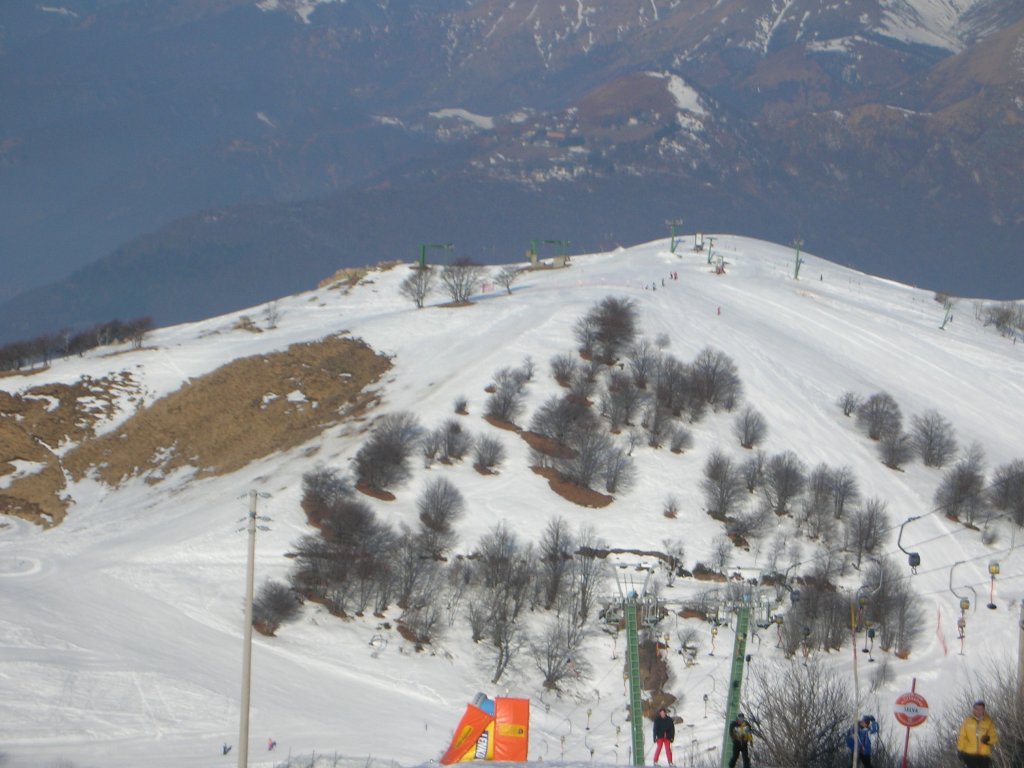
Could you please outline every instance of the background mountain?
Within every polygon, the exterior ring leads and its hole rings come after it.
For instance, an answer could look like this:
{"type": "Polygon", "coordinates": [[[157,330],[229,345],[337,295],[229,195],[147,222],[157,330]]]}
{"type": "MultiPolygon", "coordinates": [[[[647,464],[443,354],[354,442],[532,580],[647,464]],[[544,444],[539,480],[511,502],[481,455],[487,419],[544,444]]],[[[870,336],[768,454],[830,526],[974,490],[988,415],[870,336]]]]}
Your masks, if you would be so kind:
{"type": "MultiPolygon", "coordinates": [[[[649,586],[665,610],[647,637],[665,645],[662,695],[678,717],[677,762],[700,768],[718,764],[735,628],[727,607],[713,626],[717,605],[747,594],[760,623],[749,645],[742,707],[759,722],[755,750],[767,750],[768,740],[800,741],[783,723],[797,721],[796,711],[764,703],[775,673],[818,668],[828,685],[846,685],[842,719],[822,737],[837,765],[849,764],[840,739],[855,708],[879,717],[878,765],[898,765],[905,735],[891,715],[894,697],[912,685],[930,702],[930,720],[912,734],[911,760],[936,766],[951,756],[953,731],[973,698],[983,694],[1000,726],[1004,760],[1017,765],[1024,740],[1014,696],[997,705],[992,663],[1012,681],[1024,585],[1019,484],[1013,510],[982,504],[953,520],[935,496],[957,465],[980,457],[986,490],[1001,469],[1020,461],[1022,346],[997,332],[969,300],[958,303],[951,323],[933,294],[809,256],[797,282],[790,248],[722,233],[715,238],[724,274],[686,239],[673,255],[667,241],[573,258],[570,268],[524,272],[507,293],[489,280],[465,307],[432,293],[421,310],[399,291],[411,265],[350,274],[314,290],[277,298],[274,324],[263,306],[151,332],[140,347],[109,345],[0,379],[0,604],[0,744],[11,768],[55,765],[190,768],[222,761],[221,744],[237,744],[247,536],[238,530],[255,490],[261,522],[256,551],[257,585],[290,577],[306,537],[319,535],[304,503],[305,476],[327,469],[346,476],[385,418],[407,412],[431,435],[453,421],[460,435],[499,442],[505,455],[491,473],[417,449],[391,499],[358,493],[378,528],[420,530],[424,491],[439,479],[452,483],[464,500],[438,580],[426,580],[405,609],[369,582],[387,608],[359,610],[353,582],[337,574],[339,609],[308,599],[296,620],[253,642],[251,764],[336,765],[427,765],[445,749],[465,705],[477,691],[532,699],[531,760],[576,765],[623,765],[628,755],[623,634],[594,610],[573,656],[577,672],[551,691],[534,659],[552,617],[536,591],[521,615],[518,655],[495,683],[494,643],[474,640],[474,615],[493,602],[476,575],[482,539],[502,523],[520,546],[538,546],[552,520],[561,517],[574,538],[589,529],[601,552],[597,602],[614,608],[623,588],[649,586]],[[684,408],[669,424],[662,447],[649,445],[650,420],[638,414],[616,434],[609,432],[605,388],[633,366],[590,365],[578,352],[580,320],[609,296],[635,306],[637,333],[669,371],[691,365],[707,347],[725,355],[742,397],[733,407],[684,408]],[[768,431],[758,446],[770,458],[794,455],[807,472],[844,469],[860,491],[837,522],[831,505],[816,515],[817,485],[734,540],[724,538],[771,497],[743,489],[730,515],[713,515],[703,488],[708,462],[717,453],[739,466],[757,455],[739,444],[735,420],[749,405],[762,415],[768,431]],[[558,483],[531,427],[552,401],[575,402],[634,463],[633,483],[574,496],[558,483]],[[895,470],[837,401],[843,393],[892,395],[909,433],[916,418],[936,411],[950,424],[957,448],[951,463],[934,468],[913,457],[895,470]],[[868,564],[856,565],[857,521],[875,499],[885,520],[871,553],[888,564],[884,595],[909,594],[904,613],[879,623],[873,658],[859,650],[859,700],[854,696],[848,610],[857,595],[881,604],[868,564]],[[525,370],[516,429],[485,418],[494,386],[525,370]],[[557,356],[594,375],[596,387],[583,405],[585,376],[572,379],[572,393],[552,375],[557,356]],[[441,614],[427,644],[412,634],[424,594],[441,614]],[[778,581],[779,572],[804,594],[796,604],[778,581]],[[803,625],[815,628],[805,660],[799,645],[803,625]],[[728,581],[697,579],[699,562],[728,581]],[[907,551],[921,555],[917,574],[908,567],[907,551]],[[670,579],[673,552],[686,573],[670,579]]],[[[397,571],[398,546],[377,552],[397,571]]],[[[645,413],[659,386],[640,391],[645,413]]],[[[869,643],[862,626],[855,646],[869,643]]]]}
{"type": "Polygon", "coordinates": [[[0,9],[0,97],[8,107],[0,117],[0,225],[5,247],[0,328],[5,339],[134,314],[153,314],[159,323],[198,318],[306,287],[336,266],[415,256],[421,242],[454,242],[460,255],[498,263],[519,257],[533,238],[570,239],[579,251],[642,240],[668,219],[681,219],[686,230],[737,230],[787,243],[797,238],[845,263],[951,293],[1013,299],[1024,295],[1020,270],[1024,97],[1024,8],[1011,0],[866,0],[837,4],[793,0],[590,3],[525,5],[502,0],[389,2],[73,0],[52,6],[10,2],[0,9]]]}

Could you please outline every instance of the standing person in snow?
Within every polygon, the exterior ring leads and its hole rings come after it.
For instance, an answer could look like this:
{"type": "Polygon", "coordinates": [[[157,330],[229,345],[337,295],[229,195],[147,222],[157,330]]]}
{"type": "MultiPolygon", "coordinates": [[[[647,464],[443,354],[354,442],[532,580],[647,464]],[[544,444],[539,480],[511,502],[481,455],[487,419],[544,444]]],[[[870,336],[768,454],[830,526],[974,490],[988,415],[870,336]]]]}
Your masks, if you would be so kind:
{"type": "Polygon", "coordinates": [[[865,717],[858,721],[856,728],[857,732],[855,737],[853,726],[848,730],[846,740],[847,747],[853,752],[856,746],[858,753],[858,765],[868,768],[872,768],[871,758],[872,748],[870,737],[871,729],[871,724],[869,719],[865,717]]]}
{"type": "Polygon", "coordinates": [[[995,726],[991,718],[987,714],[984,701],[979,700],[975,703],[971,714],[966,717],[960,729],[957,740],[957,749],[960,759],[967,768],[988,768],[991,764],[991,756],[993,748],[998,744],[998,738],[995,726]]]}
{"type": "Polygon", "coordinates": [[[753,739],[749,725],[743,713],[738,713],[736,719],[730,723],[730,736],[732,743],[733,752],[729,764],[729,768],[734,768],[740,756],[742,755],[744,768],[750,768],[749,746],[753,739]]]}
{"type": "Polygon", "coordinates": [[[665,708],[661,708],[654,720],[653,729],[653,735],[656,746],[653,761],[657,765],[662,749],[664,748],[669,766],[674,766],[671,744],[674,740],[675,731],[673,718],[669,717],[665,708]]]}

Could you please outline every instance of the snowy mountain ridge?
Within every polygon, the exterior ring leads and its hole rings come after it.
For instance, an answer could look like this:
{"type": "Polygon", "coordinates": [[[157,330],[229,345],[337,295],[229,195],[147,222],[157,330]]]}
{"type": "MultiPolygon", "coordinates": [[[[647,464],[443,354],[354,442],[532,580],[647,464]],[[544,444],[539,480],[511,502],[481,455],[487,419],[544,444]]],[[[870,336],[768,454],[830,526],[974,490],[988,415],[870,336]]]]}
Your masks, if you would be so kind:
{"type": "MultiPolygon", "coordinates": [[[[750,455],[733,435],[737,411],[718,410],[686,426],[694,444],[678,453],[638,443],[631,450],[637,478],[605,507],[581,507],[553,491],[525,440],[482,419],[497,372],[530,358],[536,365],[517,424],[524,428],[547,400],[566,392],[549,373],[553,355],[576,355],[575,322],[608,295],[635,302],[641,334],[683,362],[710,346],[735,360],[744,400],[763,414],[769,430],[763,448],[772,455],[791,451],[807,465],[849,466],[865,496],[884,499],[892,521],[878,554],[893,561],[924,605],[925,626],[905,659],[874,649],[890,678],[861,683],[860,702],[883,721],[883,739],[894,745],[901,737],[890,715],[892,699],[915,679],[932,706],[932,724],[958,712],[957,686],[972,684],[986,660],[1013,653],[1024,586],[1024,561],[1005,520],[985,521],[990,537],[935,512],[933,497],[943,472],[912,461],[894,471],[836,403],[843,392],[892,394],[906,417],[937,408],[953,423],[960,447],[982,444],[989,469],[1019,459],[1024,347],[995,333],[968,299],[955,303],[952,323],[932,293],[876,278],[803,253],[799,280],[795,280],[793,249],[727,234],[706,239],[712,251],[694,252],[692,235],[671,252],[667,239],[605,253],[572,256],[569,268],[523,272],[507,293],[489,278],[468,306],[452,307],[437,293],[419,310],[398,289],[413,272],[408,264],[368,272],[349,287],[339,282],[276,301],[272,328],[265,307],[153,331],[141,349],[100,350],[1,380],[4,394],[44,397],[47,386],[131,373],[135,385],[96,430],[109,437],[180,390],[232,364],[337,336],[361,340],[392,365],[374,385],[367,412],[228,473],[203,475],[201,463],[145,473],[109,485],[101,462],[82,477],[66,471],[67,518],[49,531],[12,517],[0,525],[0,747],[14,766],[44,765],[60,758],[81,765],[207,767],[237,735],[246,547],[236,521],[246,514],[246,491],[264,491],[259,510],[273,520],[257,536],[257,581],[287,578],[297,540],[313,531],[300,506],[303,475],[319,466],[346,472],[375,421],[388,413],[411,412],[427,430],[455,417],[469,434],[501,440],[507,455],[495,474],[480,474],[467,461],[425,466],[418,458],[392,501],[365,498],[382,523],[417,525],[417,498],[433,478],[448,478],[465,497],[468,512],[458,519],[452,557],[472,555],[478,541],[502,520],[522,542],[535,542],[552,517],[562,517],[575,532],[589,526],[608,547],[655,553],[680,545],[686,569],[713,561],[725,527],[707,513],[700,486],[705,464],[716,449],[740,462],[750,455]],[[1001,561],[993,611],[972,605],[964,652],[958,654],[956,592],[986,598],[989,560],[1001,561]],[[921,553],[921,568],[910,575],[903,548],[921,553]],[[669,494],[679,501],[676,518],[663,514],[669,494]],[[466,416],[452,411],[460,397],[467,401],[466,416]]],[[[422,652],[398,631],[399,609],[342,620],[308,601],[298,621],[254,642],[251,765],[273,763],[259,755],[269,737],[278,741],[278,756],[317,753],[419,766],[441,754],[466,703],[476,691],[532,698],[531,759],[622,764],[628,755],[621,635],[594,621],[583,652],[591,673],[551,692],[525,650],[496,684],[488,643],[473,643],[463,613],[422,652]]],[[[710,586],[689,576],[669,581],[657,558],[625,554],[608,559],[627,584],[652,569],[658,593],[672,609],[656,630],[668,644],[669,681],[687,766],[720,746],[733,631],[678,614],[710,586]],[[678,652],[687,632],[700,649],[692,658],[678,652]]],[[[736,583],[763,576],[775,545],[766,534],[732,550],[726,570],[736,583]]],[[[312,385],[297,372],[295,380],[256,399],[253,408],[317,409],[312,385]]],[[[823,557],[822,542],[803,538],[780,554],[777,567],[801,578],[823,557]]],[[[771,626],[750,639],[750,681],[758,668],[787,664],[771,626]]],[[[848,678],[849,653],[814,651],[814,658],[848,678]]],[[[0,493],[39,468],[28,462],[0,477],[0,493]]],[[[600,601],[614,603],[618,590],[609,574],[600,601]]],[[[524,620],[531,633],[539,632],[545,616],[538,610],[524,620]]],[[[841,588],[854,591],[862,575],[850,571],[841,588]]],[[[783,591],[771,613],[791,611],[783,591]]],[[[73,446],[51,446],[68,457],[73,446]]]]}

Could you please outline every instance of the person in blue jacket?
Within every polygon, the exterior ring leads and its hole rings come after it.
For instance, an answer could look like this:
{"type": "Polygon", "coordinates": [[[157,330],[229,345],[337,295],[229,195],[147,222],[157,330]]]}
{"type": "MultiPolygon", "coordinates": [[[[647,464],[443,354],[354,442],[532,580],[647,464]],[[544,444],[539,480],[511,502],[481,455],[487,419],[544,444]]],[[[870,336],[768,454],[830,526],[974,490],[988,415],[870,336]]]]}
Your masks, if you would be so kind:
{"type": "Polygon", "coordinates": [[[871,734],[872,730],[872,718],[865,716],[858,721],[856,728],[856,742],[853,726],[848,730],[846,740],[847,747],[852,751],[857,748],[858,753],[857,757],[859,765],[865,768],[872,768],[871,756],[872,752],[871,734]]]}

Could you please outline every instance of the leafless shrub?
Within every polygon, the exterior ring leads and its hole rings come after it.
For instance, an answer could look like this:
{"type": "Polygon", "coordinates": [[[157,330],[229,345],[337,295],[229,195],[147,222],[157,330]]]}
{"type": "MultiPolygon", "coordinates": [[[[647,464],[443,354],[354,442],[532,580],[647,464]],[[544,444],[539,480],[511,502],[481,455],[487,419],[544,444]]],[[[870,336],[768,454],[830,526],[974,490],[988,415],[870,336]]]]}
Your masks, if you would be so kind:
{"type": "Polygon", "coordinates": [[[633,421],[642,402],[643,397],[633,378],[623,372],[615,371],[609,375],[607,383],[600,400],[601,413],[609,419],[611,431],[616,432],[633,421]]]}
{"type": "Polygon", "coordinates": [[[563,387],[567,387],[572,379],[577,367],[577,361],[570,355],[564,353],[556,355],[551,359],[550,363],[552,374],[556,381],[563,387]]]}
{"type": "Polygon", "coordinates": [[[895,432],[900,432],[902,428],[902,415],[898,405],[892,396],[884,392],[879,392],[872,395],[858,406],[856,413],[856,424],[873,440],[880,440],[883,435],[895,432]]]}
{"type": "Polygon", "coordinates": [[[669,494],[665,499],[663,503],[663,515],[668,518],[673,519],[677,517],[680,508],[678,499],[675,495],[669,494]]]}
{"type": "Polygon", "coordinates": [[[506,452],[504,445],[500,439],[486,435],[481,437],[476,441],[474,450],[475,454],[475,464],[480,467],[490,470],[499,465],[505,460],[506,452]]]}
{"type": "Polygon", "coordinates": [[[484,267],[476,264],[467,259],[460,259],[453,263],[445,266],[442,270],[440,277],[440,282],[454,303],[467,303],[482,281],[486,271],[484,267]]]}
{"type": "Polygon", "coordinates": [[[681,426],[677,426],[671,430],[670,439],[670,450],[674,453],[682,453],[692,448],[694,444],[694,440],[691,431],[681,426]]]}
{"type": "Polygon", "coordinates": [[[722,451],[714,449],[704,465],[704,478],[701,485],[708,513],[717,517],[726,517],[732,513],[743,497],[743,488],[739,473],[732,459],[722,451]]]}
{"type": "Polygon", "coordinates": [[[252,611],[253,624],[264,627],[267,633],[273,635],[282,624],[298,619],[301,606],[301,599],[290,587],[280,582],[268,580],[260,588],[253,602],[252,611]]]}
{"type": "MultiPolygon", "coordinates": [[[[638,310],[635,303],[632,299],[608,296],[590,309],[586,317],[587,324],[592,331],[588,338],[588,346],[596,358],[603,362],[610,364],[626,349],[632,344],[637,334],[638,310]]],[[[584,346],[584,339],[578,332],[577,339],[584,346]]]]}
{"type": "Polygon", "coordinates": [[[422,308],[426,298],[430,293],[434,286],[436,274],[431,267],[422,267],[413,270],[402,282],[399,289],[401,294],[414,302],[417,308],[422,308]]]}
{"type": "Polygon", "coordinates": [[[646,338],[642,338],[631,346],[628,353],[628,363],[633,381],[638,388],[646,388],[648,383],[657,371],[659,356],[657,351],[646,338]]]}
{"type": "Polygon", "coordinates": [[[414,415],[407,412],[397,412],[383,417],[375,427],[369,439],[358,451],[353,461],[355,474],[359,482],[381,490],[385,490],[407,479],[410,473],[408,460],[422,434],[422,429],[414,415]]]}
{"type": "Polygon", "coordinates": [[[494,277],[494,282],[505,288],[508,295],[511,295],[511,287],[521,276],[524,270],[513,267],[503,267],[494,277]]]}
{"type": "Polygon", "coordinates": [[[427,483],[417,501],[417,507],[424,546],[431,556],[440,557],[454,542],[453,522],[465,511],[465,501],[460,491],[446,478],[433,478],[427,483]]]}
{"type": "Polygon", "coordinates": [[[761,450],[757,450],[755,453],[744,461],[740,468],[740,474],[748,493],[754,494],[763,486],[768,458],[767,454],[761,450]]]}
{"type": "Polygon", "coordinates": [[[805,768],[836,768],[849,760],[843,737],[855,703],[844,679],[832,673],[824,664],[813,658],[804,663],[795,660],[785,665],[753,666],[751,672],[752,693],[747,709],[753,722],[759,757],[765,765],[798,766],[805,768]]]}
{"type": "Polygon", "coordinates": [[[845,391],[838,398],[837,403],[842,409],[844,416],[849,417],[857,411],[861,403],[860,396],[852,391],[845,391]]]}
{"type": "Polygon", "coordinates": [[[767,424],[761,413],[749,405],[738,414],[734,422],[734,432],[742,447],[751,449],[762,443],[767,435],[767,424]]]}
{"type": "Polygon", "coordinates": [[[693,385],[697,398],[715,410],[724,409],[730,412],[738,404],[742,396],[742,386],[735,363],[729,356],[719,350],[707,347],[700,351],[690,367],[693,385]]]}
{"type": "Polygon", "coordinates": [[[893,431],[883,434],[879,442],[878,449],[882,462],[891,469],[900,470],[902,466],[913,458],[915,452],[912,438],[906,433],[893,431]]]}

